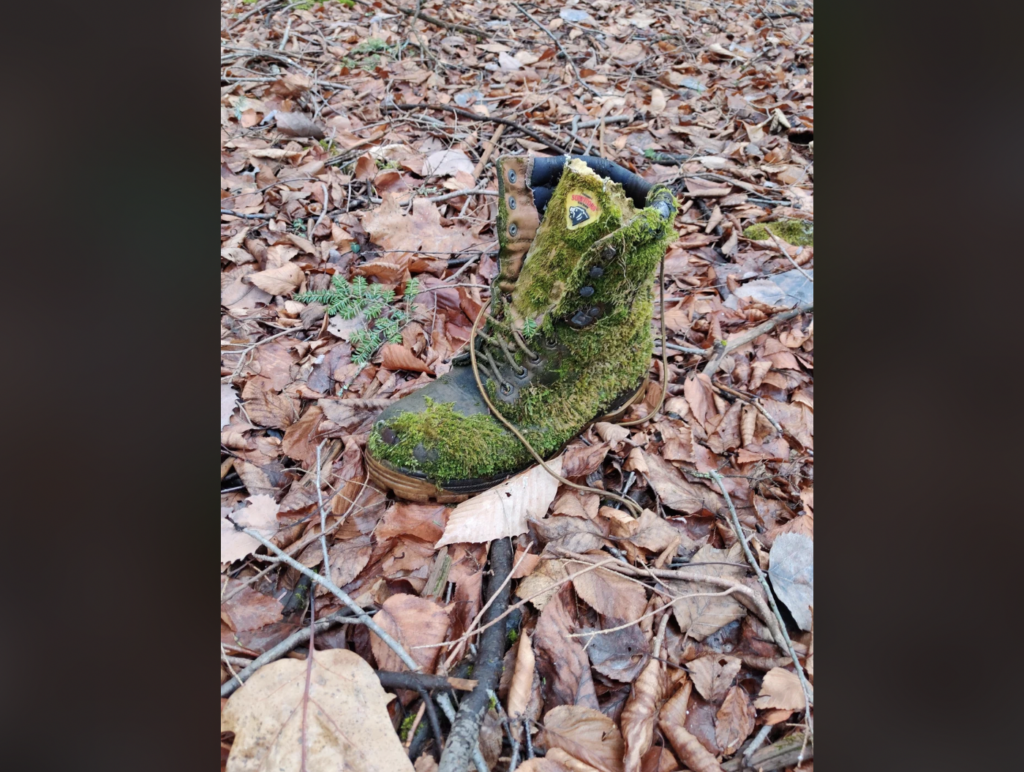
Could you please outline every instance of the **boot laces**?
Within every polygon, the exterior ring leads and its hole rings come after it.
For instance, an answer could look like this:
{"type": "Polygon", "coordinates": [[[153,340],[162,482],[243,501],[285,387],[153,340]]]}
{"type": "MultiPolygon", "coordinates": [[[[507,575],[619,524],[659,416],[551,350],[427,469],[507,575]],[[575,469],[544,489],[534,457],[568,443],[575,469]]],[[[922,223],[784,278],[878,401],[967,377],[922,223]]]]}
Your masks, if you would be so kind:
{"type": "MultiPolygon", "coordinates": [[[[506,395],[511,392],[513,385],[502,377],[500,369],[494,355],[498,352],[508,363],[514,373],[519,377],[526,375],[527,369],[515,361],[512,348],[502,333],[498,331],[499,321],[489,313],[485,315],[490,327],[489,333],[482,330],[477,332],[477,336],[483,340],[483,344],[479,347],[479,352],[486,358],[486,362],[479,362],[478,368],[499,384],[500,391],[506,395]]],[[[510,338],[532,363],[539,360],[539,355],[529,348],[519,331],[513,330],[510,338]]]]}

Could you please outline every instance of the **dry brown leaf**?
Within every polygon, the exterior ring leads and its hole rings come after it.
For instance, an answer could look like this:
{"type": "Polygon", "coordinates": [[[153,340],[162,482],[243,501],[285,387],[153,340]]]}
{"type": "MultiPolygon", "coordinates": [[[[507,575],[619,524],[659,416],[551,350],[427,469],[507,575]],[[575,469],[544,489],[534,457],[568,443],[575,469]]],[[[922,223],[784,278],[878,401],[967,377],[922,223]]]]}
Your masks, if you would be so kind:
{"type": "Polygon", "coordinates": [[[605,631],[588,628],[581,629],[580,633],[596,633],[581,638],[586,647],[586,651],[595,670],[607,677],[625,683],[632,683],[646,665],[651,645],[637,623],[617,630],[605,631]]]}
{"type": "Polygon", "coordinates": [[[803,710],[806,704],[805,697],[798,676],[794,673],[782,668],[773,668],[764,677],[759,695],[754,704],[757,709],[774,708],[788,710],[803,710]]]}
{"type": "MultiPolygon", "coordinates": [[[[514,537],[528,531],[527,519],[543,517],[554,499],[559,482],[542,467],[538,465],[518,474],[503,483],[456,506],[450,513],[444,534],[436,544],[435,548],[454,543],[477,543],[488,542],[496,538],[514,537]]],[[[546,462],[557,473],[561,474],[561,457],[546,462]]]]}
{"type": "Polygon", "coordinates": [[[647,476],[651,485],[661,499],[664,505],[672,509],[689,514],[694,514],[706,509],[717,514],[724,506],[724,500],[720,495],[703,486],[688,482],[676,468],[656,454],[641,452],[648,471],[647,476]]]}
{"type": "Polygon", "coordinates": [[[717,703],[721,701],[731,686],[742,665],[741,659],[725,655],[708,655],[694,660],[687,664],[687,668],[694,686],[703,697],[710,702],[717,703]]]}
{"type": "Polygon", "coordinates": [[[567,561],[560,559],[542,559],[536,569],[520,583],[515,594],[522,599],[529,599],[537,610],[541,611],[553,595],[568,577],[567,561]]]}
{"type": "Polygon", "coordinates": [[[561,457],[563,468],[562,475],[567,478],[573,478],[587,475],[599,469],[608,451],[609,444],[605,442],[589,446],[581,442],[569,446],[561,457]]]}
{"type": "MultiPolygon", "coordinates": [[[[520,636],[514,674],[510,685],[507,703],[507,714],[511,719],[515,719],[524,714],[532,696],[535,670],[535,657],[529,635],[524,631],[520,636]]],[[[522,724],[515,724],[517,737],[522,735],[522,724]]]]}
{"type": "Polygon", "coordinates": [[[691,683],[688,678],[680,687],[674,696],[663,705],[659,719],[659,727],[668,739],[678,757],[692,772],[723,772],[722,768],[715,757],[684,727],[687,716],[687,710],[691,689],[691,683]]]}
{"type": "Polygon", "coordinates": [[[322,140],[325,136],[324,127],[317,123],[308,116],[302,113],[279,112],[276,117],[277,130],[286,136],[297,137],[309,137],[322,140]]]}
{"type": "Polygon", "coordinates": [[[600,772],[597,768],[583,762],[567,753],[560,748],[552,748],[547,753],[545,758],[558,764],[569,772],[600,772]]]}
{"type": "Polygon", "coordinates": [[[221,257],[237,264],[242,264],[256,261],[254,256],[246,250],[238,247],[232,248],[221,248],[221,257]]]}
{"type": "Polygon", "coordinates": [[[656,88],[651,91],[651,99],[649,108],[649,112],[654,115],[660,115],[666,108],[667,103],[666,96],[663,90],[656,88]]]}
{"type": "Polygon", "coordinates": [[[699,422],[701,426],[706,428],[707,420],[717,414],[714,399],[714,393],[708,376],[701,373],[693,377],[687,378],[684,382],[683,392],[686,400],[690,407],[693,417],[699,422]]]}
{"type": "Polygon", "coordinates": [[[684,532],[673,527],[661,517],[651,510],[645,508],[641,515],[632,534],[628,536],[629,541],[637,546],[650,552],[661,552],[669,547],[676,541],[688,550],[695,548],[697,543],[684,532]]]}
{"type": "Polygon", "coordinates": [[[248,556],[260,546],[260,542],[254,538],[237,530],[223,515],[230,514],[232,519],[240,526],[254,530],[269,540],[276,533],[279,527],[276,517],[279,509],[272,496],[261,494],[248,497],[248,506],[232,511],[221,509],[221,562],[233,562],[248,556]]]}
{"type": "Polygon", "coordinates": [[[576,772],[553,758],[546,756],[527,760],[517,767],[517,772],[576,772]]]}
{"type": "Polygon", "coordinates": [[[624,772],[641,772],[641,757],[649,750],[652,744],[657,708],[664,695],[665,682],[663,676],[663,665],[659,660],[651,659],[634,683],[632,692],[621,714],[621,723],[625,749],[623,761],[624,772]]]}
{"type": "Polygon", "coordinates": [[[344,649],[316,651],[305,661],[282,659],[263,666],[230,697],[222,712],[222,731],[235,732],[235,737],[226,766],[227,772],[254,772],[270,768],[284,772],[400,772],[413,768],[390,721],[386,704],[393,698],[386,694],[373,670],[359,655],[344,649]]]}
{"type": "Polygon", "coordinates": [[[745,690],[739,686],[734,686],[728,692],[716,716],[716,739],[725,756],[729,756],[736,752],[755,727],[755,719],[756,713],[745,690]]]}
{"type": "Polygon", "coordinates": [[[233,632],[242,632],[260,629],[265,626],[280,621],[282,617],[283,605],[278,599],[260,593],[250,586],[243,586],[241,581],[231,578],[223,588],[223,594],[230,597],[221,604],[221,619],[233,632]]]}
{"type": "Polygon", "coordinates": [[[378,170],[376,162],[370,155],[364,154],[358,158],[355,165],[354,176],[356,180],[365,181],[371,181],[376,177],[378,170]]]}
{"type": "Polygon", "coordinates": [[[629,429],[620,425],[607,422],[599,422],[594,425],[594,429],[603,441],[614,445],[621,442],[629,437],[630,433],[629,429]]]}
{"type": "MultiPolygon", "coordinates": [[[[683,597],[673,602],[673,611],[680,628],[696,641],[701,641],[727,624],[744,616],[747,612],[745,607],[736,599],[736,595],[714,595],[724,592],[723,588],[698,582],[666,580],[666,584],[679,596],[697,595],[697,597],[683,597]]],[[[737,543],[728,551],[704,545],[691,559],[691,564],[710,563],[700,569],[703,573],[739,581],[745,576],[745,568],[712,564],[720,562],[740,563],[744,562],[741,544],[737,543]]]]}
{"type": "MultiPolygon", "coordinates": [[[[373,618],[375,622],[398,642],[422,668],[423,672],[432,673],[441,651],[441,647],[419,648],[414,647],[430,644],[439,644],[444,641],[450,625],[449,615],[439,605],[427,599],[407,594],[397,594],[388,598],[373,618]]],[[[403,671],[408,669],[395,652],[374,633],[370,632],[370,645],[380,670],[403,671]]]]}
{"type": "Polygon", "coordinates": [[[308,90],[313,84],[313,80],[306,75],[299,73],[288,73],[281,78],[270,85],[269,91],[280,96],[293,99],[300,96],[308,90]]]}
{"type": "Polygon", "coordinates": [[[422,504],[400,501],[387,510],[373,534],[379,542],[388,538],[409,536],[433,543],[442,536],[450,509],[439,504],[422,504]]]}
{"type": "Polygon", "coordinates": [[[636,620],[643,614],[647,604],[646,592],[643,586],[619,574],[604,568],[599,568],[579,575],[573,580],[573,584],[580,597],[601,614],[623,622],[631,622],[636,620]]]}
{"type": "Polygon", "coordinates": [[[622,759],[624,746],[620,731],[613,720],[597,710],[578,706],[563,705],[551,709],[544,717],[544,727],[535,740],[536,744],[547,749],[559,748],[571,756],[604,772],[624,772],[622,759]]]}
{"type": "Polygon", "coordinates": [[[304,280],[304,273],[295,263],[287,263],[279,267],[255,273],[249,277],[249,281],[255,286],[271,295],[285,295],[294,292],[304,280]]]}
{"type": "Polygon", "coordinates": [[[406,370],[433,374],[433,370],[424,362],[415,355],[411,350],[400,344],[387,343],[381,348],[382,362],[383,366],[390,370],[406,370]]]}
{"type": "Polygon", "coordinates": [[[571,588],[562,587],[545,606],[536,625],[534,636],[537,670],[547,684],[547,706],[560,705],[575,705],[595,709],[599,707],[591,672],[589,659],[580,639],[570,637],[577,626],[569,612],[575,603],[571,588]]]}

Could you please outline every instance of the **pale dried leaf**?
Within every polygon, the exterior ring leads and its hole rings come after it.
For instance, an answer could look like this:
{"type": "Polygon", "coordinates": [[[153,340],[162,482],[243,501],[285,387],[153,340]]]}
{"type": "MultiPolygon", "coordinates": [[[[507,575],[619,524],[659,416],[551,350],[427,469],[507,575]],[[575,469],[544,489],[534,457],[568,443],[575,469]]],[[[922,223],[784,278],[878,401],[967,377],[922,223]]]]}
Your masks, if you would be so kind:
{"type": "Polygon", "coordinates": [[[620,442],[628,438],[630,434],[629,429],[620,425],[607,422],[599,422],[594,425],[594,429],[603,441],[613,444],[620,442]]]}
{"type": "Polygon", "coordinates": [[[261,546],[258,540],[237,530],[224,516],[230,513],[232,519],[240,526],[251,529],[259,533],[265,538],[269,539],[277,532],[279,527],[276,516],[280,508],[271,496],[262,494],[247,497],[248,506],[232,511],[221,509],[221,562],[233,562],[248,556],[261,546]]]}
{"type": "Polygon", "coordinates": [[[567,561],[560,559],[546,559],[540,561],[535,570],[521,582],[516,590],[516,595],[522,599],[529,599],[537,610],[541,611],[561,585],[568,578],[567,561]]]}
{"type": "Polygon", "coordinates": [[[742,661],[738,658],[725,655],[709,655],[693,660],[686,665],[695,688],[708,702],[717,703],[723,699],[742,666],[742,661]]]}
{"type": "Polygon", "coordinates": [[[238,405],[238,394],[235,388],[229,384],[221,384],[221,430],[230,423],[231,417],[238,405]]]}
{"type": "MultiPolygon", "coordinates": [[[[396,640],[422,668],[423,672],[432,673],[441,651],[441,647],[415,648],[419,646],[443,643],[450,626],[450,620],[447,612],[431,600],[407,594],[397,594],[388,598],[373,618],[376,623],[396,640]]],[[[370,632],[370,644],[379,669],[394,671],[408,670],[407,666],[389,646],[375,634],[370,632]]]]}
{"type": "MultiPolygon", "coordinates": [[[[524,631],[520,636],[514,674],[510,685],[507,703],[507,715],[514,720],[525,712],[532,696],[535,667],[535,657],[529,635],[524,631]]],[[[521,723],[517,728],[517,734],[521,734],[521,723]]]]}
{"type": "Polygon", "coordinates": [[[813,541],[805,535],[797,533],[782,533],[774,539],[769,555],[770,567],[768,572],[775,594],[788,608],[800,629],[807,631],[811,629],[813,597],[813,541]]]}
{"type": "MultiPolygon", "coordinates": [[[[451,511],[444,534],[434,548],[454,543],[477,543],[488,542],[496,538],[514,537],[528,531],[528,519],[543,517],[554,499],[559,482],[542,467],[538,465],[518,474],[503,483],[459,504],[451,511]]],[[[561,457],[546,462],[556,473],[561,474],[561,457]]]]}
{"type": "Polygon", "coordinates": [[[534,743],[545,748],[560,748],[568,754],[604,772],[624,772],[622,759],[624,746],[620,731],[613,720],[597,710],[578,706],[563,705],[552,709],[544,716],[544,728],[538,735],[534,743]]]}
{"type": "MultiPolygon", "coordinates": [[[[721,595],[723,588],[717,586],[694,581],[665,580],[680,599],[673,602],[673,611],[681,630],[700,642],[727,624],[744,616],[747,610],[736,598],[735,594],[721,595]]],[[[744,561],[741,544],[737,543],[730,550],[718,549],[705,545],[691,558],[691,564],[710,563],[700,571],[710,575],[741,581],[746,571],[740,567],[713,564],[720,562],[738,563],[744,561]]]]}
{"type": "Polygon", "coordinates": [[[297,289],[304,279],[303,271],[294,263],[288,263],[279,267],[255,273],[249,276],[249,281],[255,286],[271,295],[283,295],[292,293],[297,289]]]}
{"type": "Polygon", "coordinates": [[[344,649],[317,651],[306,661],[285,658],[265,665],[230,697],[222,712],[222,731],[235,732],[235,737],[226,766],[227,772],[253,772],[270,769],[286,772],[400,772],[413,768],[391,723],[386,706],[390,700],[370,666],[359,655],[344,649]]]}
{"type": "Polygon", "coordinates": [[[798,676],[794,673],[782,668],[773,668],[764,677],[759,695],[753,705],[758,709],[775,708],[786,710],[803,710],[806,703],[803,691],[798,676]]]}
{"type": "Polygon", "coordinates": [[[428,154],[423,166],[423,176],[454,176],[459,170],[471,174],[474,168],[475,164],[463,151],[455,149],[448,149],[428,154]]]}
{"type": "Polygon", "coordinates": [[[666,96],[663,90],[656,88],[652,90],[651,96],[651,100],[649,108],[649,112],[654,115],[658,115],[663,112],[666,108],[667,103],[666,96]]]}

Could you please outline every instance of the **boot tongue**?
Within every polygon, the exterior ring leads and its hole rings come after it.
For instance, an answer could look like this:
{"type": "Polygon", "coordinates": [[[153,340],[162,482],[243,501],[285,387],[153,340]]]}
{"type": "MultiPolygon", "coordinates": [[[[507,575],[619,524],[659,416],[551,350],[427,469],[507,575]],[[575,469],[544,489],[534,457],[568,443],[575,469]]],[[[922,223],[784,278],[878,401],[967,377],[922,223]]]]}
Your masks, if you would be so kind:
{"type": "Polygon", "coordinates": [[[637,211],[631,199],[619,184],[597,174],[580,159],[572,159],[567,163],[530,248],[512,294],[512,302],[506,305],[506,318],[520,331],[529,318],[539,327],[568,291],[585,291],[572,285],[579,283],[577,267],[594,243],[633,219],[637,211]]]}

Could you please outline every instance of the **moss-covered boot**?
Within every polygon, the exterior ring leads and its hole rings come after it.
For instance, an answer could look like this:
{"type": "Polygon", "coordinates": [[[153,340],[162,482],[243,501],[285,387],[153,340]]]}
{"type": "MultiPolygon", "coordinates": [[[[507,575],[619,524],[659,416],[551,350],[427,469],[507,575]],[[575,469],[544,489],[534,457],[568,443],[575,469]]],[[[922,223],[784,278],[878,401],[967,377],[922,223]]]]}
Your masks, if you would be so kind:
{"type": "MultiPolygon", "coordinates": [[[[643,396],[652,352],[652,286],[656,268],[674,234],[671,223],[676,211],[676,200],[666,188],[653,185],[603,158],[537,158],[505,156],[499,159],[499,268],[486,325],[476,336],[478,373],[493,405],[523,434],[542,457],[550,458],[595,420],[613,420],[643,396]]],[[[458,501],[488,488],[534,463],[521,441],[494,418],[480,394],[467,351],[455,359],[450,373],[388,407],[380,416],[368,441],[367,463],[372,480],[412,500],[458,501]]]]}

